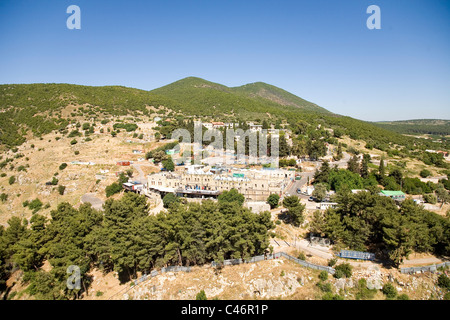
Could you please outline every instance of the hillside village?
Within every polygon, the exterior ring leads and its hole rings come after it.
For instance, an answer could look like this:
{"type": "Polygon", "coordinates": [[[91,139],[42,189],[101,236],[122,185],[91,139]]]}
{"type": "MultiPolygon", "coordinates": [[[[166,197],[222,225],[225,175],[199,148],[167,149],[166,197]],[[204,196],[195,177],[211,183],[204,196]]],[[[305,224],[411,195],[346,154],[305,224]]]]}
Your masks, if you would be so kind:
{"type": "MultiPolygon", "coordinates": [[[[447,152],[436,147],[445,147],[445,142],[424,145],[420,153],[395,144],[388,148],[377,148],[352,133],[347,135],[341,127],[299,121],[294,125],[285,120],[266,118],[249,121],[230,117],[203,117],[191,116],[162,107],[147,106],[148,113],[136,116],[122,115],[84,117],[87,110],[100,110],[86,105],[68,105],[61,112],[61,116],[75,116],[65,127],[37,136],[30,133],[24,143],[3,149],[1,157],[0,201],[0,223],[6,231],[13,216],[30,223],[35,215],[52,219],[61,204],[67,203],[77,210],[84,210],[86,204],[101,213],[109,201],[121,201],[126,193],[144,196],[150,216],[158,217],[160,212],[173,213],[177,205],[220,203],[224,196],[242,198],[241,206],[260,216],[268,212],[273,225],[266,251],[272,253],[282,252],[319,266],[351,265],[352,275],[337,278],[330,273],[325,281],[319,279],[319,272],[283,258],[224,267],[219,271],[206,263],[192,266],[190,272],[165,272],[139,283],[135,281],[148,272],[137,268],[133,276],[124,281],[116,270],[107,269],[101,272],[97,262],[93,262],[91,288],[81,293],[82,299],[194,299],[200,290],[204,290],[208,298],[227,299],[333,299],[384,299],[383,284],[392,283],[396,292],[411,299],[443,299],[447,291],[437,285],[439,275],[448,274],[445,242],[448,236],[449,202],[448,196],[450,159],[447,152]],[[411,210],[412,214],[432,215],[430,224],[443,229],[439,238],[425,248],[413,243],[399,255],[393,256],[383,244],[369,245],[370,235],[351,247],[350,240],[327,227],[324,219],[331,219],[336,212],[345,216],[342,205],[347,191],[357,202],[373,197],[374,201],[388,201],[390,210],[411,210]],[[199,125],[203,133],[208,130],[225,134],[226,130],[240,128],[249,135],[265,133],[280,145],[280,156],[277,166],[272,166],[269,158],[262,156],[253,157],[247,153],[242,158],[208,144],[171,140],[171,133],[179,127],[191,132],[199,125]],[[354,252],[374,252],[375,258],[354,260],[338,254],[350,249],[354,252]],[[411,267],[443,264],[439,270],[403,273],[402,269],[411,267]]],[[[10,299],[32,299],[24,272],[9,257],[9,275],[5,282],[10,299]]],[[[50,273],[53,265],[44,255],[39,268],[50,273]]],[[[238,135],[235,141],[246,149],[246,139],[238,135]]],[[[172,259],[157,267],[174,265],[172,259]]],[[[344,229],[350,230],[350,223],[344,229]]]]}

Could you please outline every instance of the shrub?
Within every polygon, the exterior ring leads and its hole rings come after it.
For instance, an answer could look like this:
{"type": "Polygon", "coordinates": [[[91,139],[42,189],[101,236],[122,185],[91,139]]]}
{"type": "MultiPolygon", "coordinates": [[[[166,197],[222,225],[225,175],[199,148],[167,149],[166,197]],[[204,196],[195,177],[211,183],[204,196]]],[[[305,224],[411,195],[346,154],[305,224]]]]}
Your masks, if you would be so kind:
{"type": "Polygon", "coordinates": [[[422,178],[426,178],[430,176],[431,176],[431,172],[429,170],[425,169],[421,170],[419,174],[422,178]]]}
{"type": "Polygon", "coordinates": [[[318,276],[321,281],[326,281],[328,278],[328,272],[324,270],[322,270],[319,274],[319,276],[318,276]]]}
{"type": "Polygon", "coordinates": [[[63,163],[59,166],[59,170],[63,170],[67,167],[67,163],[63,163]]]}
{"type": "Polygon", "coordinates": [[[398,296],[397,299],[398,300],[410,300],[409,296],[406,294],[402,294],[398,296]]]}
{"type": "Polygon", "coordinates": [[[122,189],[121,185],[120,185],[116,182],[115,182],[110,185],[106,187],[105,192],[106,192],[106,196],[109,197],[115,194],[120,192],[122,189]]]}
{"type": "Polygon", "coordinates": [[[278,207],[279,203],[280,196],[277,194],[271,193],[267,199],[268,204],[269,204],[271,209],[278,207]]]}
{"type": "Polygon", "coordinates": [[[305,261],[306,259],[306,257],[304,253],[302,252],[300,252],[297,258],[300,260],[301,260],[305,261]]]}
{"type": "Polygon", "coordinates": [[[450,278],[445,275],[446,274],[442,274],[438,277],[437,284],[438,286],[447,290],[450,290],[450,278]]]}
{"type": "Polygon", "coordinates": [[[323,292],[327,292],[325,293],[332,292],[332,287],[330,283],[325,283],[319,282],[315,285],[323,292]]]}
{"type": "Polygon", "coordinates": [[[56,177],[53,177],[51,183],[53,185],[57,185],[59,181],[56,177]]]}
{"type": "Polygon", "coordinates": [[[9,181],[9,185],[10,185],[14,184],[16,180],[15,176],[12,176],[10,177],[8,183],[9,181]]]}
{"type": "Polygon", "coordinates": [[[74,152],[75,155],[79,155],[81,153],[77,150],[75,151],[74,152]]]}
{"type": "Polygon", "coordinates": [[[3,202],[5,202],[7,200],[8,196],[9,195],[5,193],[1,193],[0,197],[0,201],[3,202]]]}
{"type": "Polygon", "coordinates": [[[345,299],[341,296],[337,294],[333,295],[331,292],[327,292],[323,297],[322,295],[322,300],[343,300],[345,299]]]}
{"type": "Polygon", "coordinates": [[[43,204],[40,200],[36,198],[30,202],[29,201],[28,207],[31,211],[32,209],[33,214],[40,210],[42,208],[43,204]]]}
{"type": "Polygon", "coordinates": [[[437,197],[433,194],[426,194],[422,196],[424,197],[423,198],[426,203],[435,204],[437,203],[437,197]]]}
{"type": "Polygon", "coordinates": [[[70,144],[73,145],[77,144],[77,140],[76,139],[72,139],[74,140],[71,140],[70,144]]]}
{"type": "Polygon", "coordinates": [[[201,290],[196,296],[196,300],[207,300],[207,298],[204,290],[201,290]]]}
{"type": "Polygon", "coordinates": [[[344,264],[337,265],[335,268],[335,272],[334,276],[337,278],[340,278],[345,277],[350,278],[352,274],[352,266],[348,263],[342,263],[344,264]]]}
{"type": "Polygon", "coordinates": [[[383,286],[382,290],[383,294],[388,298],[386,299],[394,299],[397,295],[397,290],[391,283],[387,283],[383,286]]]}
{"type": "Polygon", "coordinates": [[[172,204],[177,203],[179,202],[179,198],[174,194],[173,193],[169,193],[165,195],[163,199],[163,204],[164,208],[169,208],[172,204]]]}
{"type": "Polygon", "coordinates": [[[337,262],[337,259],[335,258],[331,258],[333,259],[328,260],[328,266],[331,267],[335,266],[337,262]]]}
{"type": "Polygon", "coordinates": [[[64,195],[65,189],[66,187],[62,185],[59,185],[58,187],[58,191],[60,195],[64,195]]]}
{"type": "Polygon", "coordinates": [[[358,281],[357,288],[357,292],[355,296],[356,300],[368,300],[373,299],[373,298],[377,291],[376,289],[368,289],[367,287],[367,283],[366,279],[361,279],[358,281]]]}

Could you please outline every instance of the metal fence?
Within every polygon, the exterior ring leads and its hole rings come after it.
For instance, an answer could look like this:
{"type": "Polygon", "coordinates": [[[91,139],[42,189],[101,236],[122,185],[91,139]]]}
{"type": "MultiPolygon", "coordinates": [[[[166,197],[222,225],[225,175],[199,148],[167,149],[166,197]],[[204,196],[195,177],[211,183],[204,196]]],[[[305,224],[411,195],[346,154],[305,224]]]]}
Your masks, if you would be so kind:
{"type": "Polygon", "coordinates": [[[139,278],[135,280],[134,281],[134,285],[136,285],[148,279],[156,276],[160,273],[173,272],[189,272],[191,271],[191,267],[177,266],[167,266],[169,267],[165,267],[161,268],[161,270],[159,273],[157,270],[153,270],[149,275],[145,274],[139,278]]]}
{"type": "Polygon", "coordinates": [[[450,266],[450,261],[449,261],[433,265],[416,267],[402,268],[400,269],[401,273],[408,274],[410,274],[418,272],[435,272],[440,268],[444,268],[448,266],[450,266]]]}
{"type": "Polygon", "coordinates": [[[298,259],[289,255],[284,252],[280,252],[266,255],[255,256],[247,260],[239,259],[233,259],[225,260],[221,263],[216,262],[212,262],[211,265],[213,267],[221,265],[225,266],[232,265],[236,265],[246,263],[252,263],[261,261],[266,260],[278,259],[282,257],[301,265],[310,268],[318,270],[324,270],[331,274],[335,273],[334,269],[330,267],[315,264],[299,259],[298,259]]]}
{"type": "Polygon", "coordinates": [[[342,258],[354,259],[361,260],[374,260],[375,258],[375,254],[373,253],[356,251],[346,250],[342,250],[336,255],[342,258]]]}
{"type": "MultiPolygon", "coordinates": [[[[221,263],[213,261],[210,267],[214,267],[222,265],[224,266],[235,265],[246,263],[253,263],[266,260],[278,259],[282,257],[301,265],[306,267],[318,270],[324,270],[331,274],[335,274],[335,269],[326,266],[318,265],[302,260],[296,258],[289,255],[284,252],[280,252],[272,254],[255,256],[247,260],[239,259],[233,259],[225,260],[221,263]]],[[[191,267],[177,266],[169,266],[167,267],[163,267],[160,272],[154,270],[148,274],[144,274],[139,278],[133,281],[133,285],[129,288],[125,288],[114,294],[108,299],[111,299],[118,294],[127,292],[139,284],[145,281],[162,273],[171,272],[191,272],[191,267]]]]}
{"type": "Polygon", "coordinates": [[[333,274],[335,273],[335,269],[327,266],[318,265],[299,259],[293,257],[283,252],[282,252],[279,254],[289,260],[294,261],[294,262],[304,266],[310,268],[318,270],[322,270],[326,271],[331,274],[333,274]]]}

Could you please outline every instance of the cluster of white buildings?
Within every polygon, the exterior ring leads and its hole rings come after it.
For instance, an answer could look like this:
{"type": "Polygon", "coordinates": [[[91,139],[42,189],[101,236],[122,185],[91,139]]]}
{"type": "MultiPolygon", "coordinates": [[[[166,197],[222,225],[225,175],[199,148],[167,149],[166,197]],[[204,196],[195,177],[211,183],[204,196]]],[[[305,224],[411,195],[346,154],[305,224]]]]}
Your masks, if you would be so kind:
{"type": "Polygon", "coordinates": [[[228,191],[234,188],[240,193],[244,195],[246,201],[265,201],[271,193],[275,193],[281,196],[290,183],[295,179],[295,172],[279,169],[263,169],[259,170],[255,169],[242,169],[223,167],[212,167],[200,165],[185,166],[185,171],[181,172],[162,172],[149,175],[147,185],[148,191],[160,193],[163,197],[166,193],[174,193],[180,196],[198,198],[216,198],[224,191],[228,191]]]}

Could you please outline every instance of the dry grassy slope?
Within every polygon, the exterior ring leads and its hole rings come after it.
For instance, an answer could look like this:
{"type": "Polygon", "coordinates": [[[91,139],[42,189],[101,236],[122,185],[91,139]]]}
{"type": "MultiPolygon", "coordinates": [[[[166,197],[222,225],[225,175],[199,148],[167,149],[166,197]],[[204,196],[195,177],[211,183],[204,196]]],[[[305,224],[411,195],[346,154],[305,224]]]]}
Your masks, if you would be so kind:
{"type": "MultiPolygon", "coordinates": [[[[302,267],[290,261],[283,259],[278,259],[249,264],[225,267],[219,272],[209,266],[201,267],[194,267],[190,273],[181,272],[160,274],[132,288],[131,283],[120,284],[115,273],[109,273],[105,275],[98,271],[93,272],[94,279],[88,295],[83,299],[92,300],[105,299],[120,300],[124,299],[175,300],[193,300],[199,291],[204,289],[208,299],[232,300],[253,299],[269,299],[320,300],[324,293],[315,285],[318,281],[318,271],[302,267]]],[[[400,293],[405,293],[412,299],[416,300],[433,298],[437,299],[440,294],[439,290],[434,284],[438,275],[429,274],[407,275],[400,274],[397,270],[377,269],[364,269],[356,267],[350,280],[336,279],[330,276],[327,281],[332,284],[333,293],[339,293],[349,300],[355,299],[356,291],[354,286],[359,279],[380,279],[382,284],[391,281],[400,293]]],[[[386,299],[379,290],[373,299],[386,299]]]]}
{"type": "MultiPolygon", "coordinates": [[[[17,154],[22,153],[24,157],[13,160],[14,167],[11,171],[9,163],[1,172],[7,173],[5,177],[0,177],[0,192],[8,194],[7,202],[0,203],[0,224],[6,226],[8,219],[12,216],[30,218],[32,213],[29,209],[22,206],[23,201],[39,198],[46,206],[47,202],[51,206],[38,212],[42,214],[47,214],[61,202],[66,201],[74,205],[80,204],[80,197],[87,192],[92,192],[105,201],[104,188],[118,179],[114,173],[121,170],[134,169],[130,167],[120,167],[115,164],[120,160],[131,160],[145,165],[141,167],[145,174],[158,169],[146,161],[138,162],[136,160],[145,154],[133,154],[131,150],[138,149],[146,150],[153,148],[155,144],[132,138],[132,133],[121,132],[114,138],[106,131],[107,124],[103,134],[97,133],[90,135],[92,141],[84,142],[85,137],[77,137],[78,143],[74,145],[69,144],[73,138],[62,137],[59,141],[54,140],[56,136],[62,136],[53,133],[43,136],[43,140],[35,138],[29,140],[18,148],[17,154]],[[60,185],[66,186],[65,194],[61,196],[57,190],[57,186],[46,186],[44,182],[51,181],[56,172],[60,185]],[[101,170],[109,170],[106,180],[101,180],[97,185],[95,176],[101,170]],[[70,163],[77,160],[84,162],[94,161],[95,165],[76,165],[70,163]],[[26,172],[18,172],[17,167],[29,165],[26,172]],[[17,181],[12,185],[8,184],[9,177],[14,175],[17,181]],[[61,171],[58,166],[64,162],[68,164],[67,168],[61,171]],[[130,139],[135,142],[129,143],[125,141],[130,139]],[[79,150],[79,155],[74,154],[75,150],[79,150]],[[34,149],[30,146],[34,144],[34,149]]],[[[136,132],[147,134],[151,132],[150,125],[142,123],[136,132]]],[[[15,155],[10,151],[3,153],[3,160],[7,157],[11,158],[15,155]]]]}
{"type": "Polygon", "coordinates": [[[403,159],[400,157],[388,157],[386,153],[377,149],[370,150],[365,148],[366,142],[361,140],[351,140],[348,136],[344,136],[341,140],[340,138],[339,141],[348,145],[348,148],[352,147],[359,151],[363,153],[367,153],[371,155],[377,165],[382,156],[384,156],[387,163],[391,163],[393,164],[400,161],[406,161],[406,165],[405,172],[409,177],[416,177],[420,178],[419,174],[421,170],[425,169],[429,170],[432,174],[432,176],[439,176],[443,175],[443,168],[438,168],[434,166],[427,165],[420,161],[416,159],[403,159]]]}

